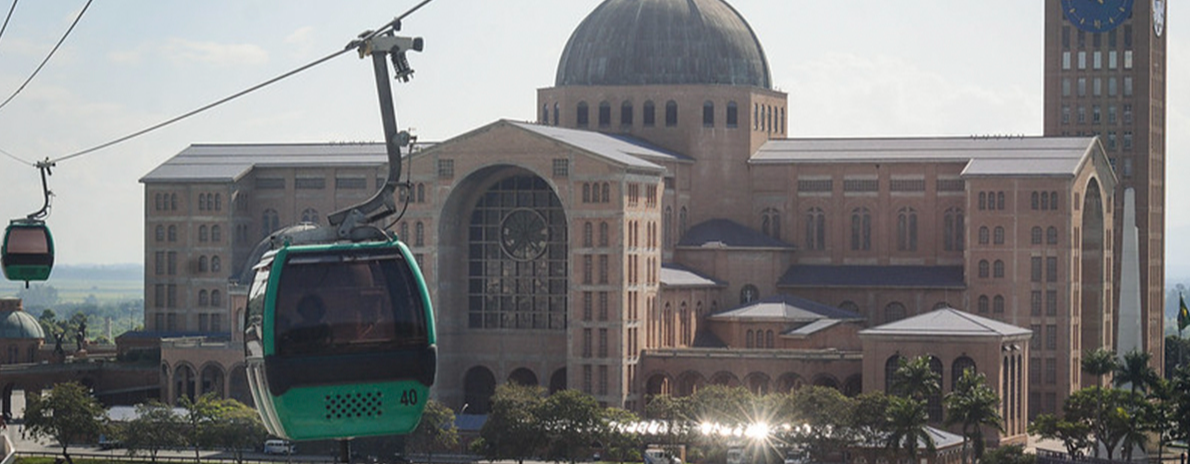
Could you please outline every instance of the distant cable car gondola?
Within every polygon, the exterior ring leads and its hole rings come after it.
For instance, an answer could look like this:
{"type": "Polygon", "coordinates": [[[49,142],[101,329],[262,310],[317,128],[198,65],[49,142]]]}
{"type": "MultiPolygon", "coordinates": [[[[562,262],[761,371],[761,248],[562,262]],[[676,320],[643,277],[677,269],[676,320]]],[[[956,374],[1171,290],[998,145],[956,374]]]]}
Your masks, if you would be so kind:
{"type": "Polygon", "coordinates": [[[45,281],[50,277],[54,261],[55,253],[52,235],[44,220],[49,210],[51,193],[48,188],[47,175],[52,174],[50,169],[55,164],[48,160],[35,164],[41,173],[41,178],[45,202],[42,208],[24,218],[12,220],[6,229],[0,249],[0,264],[6,279],[13,281],[25,281],[26,287],[30,281],[45,281]]]}
{"type": "Polygon", "coordinates": [[[54,260],[54,248],[52,236],[46,224],[39,220],[17,219],[11,221],[6,229],[1,253],[4,277],[12,281],[44,281],[48,279],[51,273],[54,260]]]}
{"type": "MultiPolygon", "coordinates": [[[[407,79],[410,73],[404,52],[421,49],[421,39],[397,37],[389,33],[372,33],[353,44],[373,58],[388,157],[388,177],[384,186],[370,200],[327,216],[330,227],[297,225],[272,234],[253,253],[259,258],[249,292],[244,328],[247,375],[254,401],[270,434],[292,440],[342,439],[344,461],[349,457],[347,440],[356,437],[408,434],[418,425],[436,375],[437,350],[433,311],[424,277],[407,246],[392,234],[372,225],[396,213],[395,196],[401,173],[401,147],[411,144],[409,133],[397,131],[386,59],[391,56],[399,78],[407,79]]],[[[389,25],[399,30],[399,18],[389,25]]]]}

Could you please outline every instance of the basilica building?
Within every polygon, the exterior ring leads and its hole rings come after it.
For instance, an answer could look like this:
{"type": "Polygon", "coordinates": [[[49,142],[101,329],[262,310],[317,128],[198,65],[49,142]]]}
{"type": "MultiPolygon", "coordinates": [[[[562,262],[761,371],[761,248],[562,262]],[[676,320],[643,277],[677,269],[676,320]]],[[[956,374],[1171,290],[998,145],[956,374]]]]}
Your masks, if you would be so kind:
{"type": "MultiPolygon", "coordinates": [[[[799,138],[786,120],[790,96],[774,88],[762,44],[741,13],[722,0],[606,0],[578,25],[560,57],[554,87],[538,90],[530,121],[499,120],[441,142],[419,145],[407,157],[411,186],[399,195],[409,208],[392,229],[412,248],[432,288],[440,357],[434,396],[458,412],[485,414],[496,385],[509,382],[588,392],[604,405],[642,410],[651,394],[686,395],[711,384],[745,387],[756,393],[794,390],[809,384],[834,387],[849,395],[886,388],[890,371],[901,357],[929,356],[948,393],[965,367],[984,373],[1003,400],[1004,431],[997,440],[1023,441],[1028,417],[1058,411],[1067,394],[1096,380],[1079,372],[1082,351],[1112,345],[1117,178],[1103,145],[1094,135],[1031,137],[799,138]]],[[[300,222],[325,223],[325,215],[367,197],[385,171],[382,144],[193,145],[146,175],[146,327],[162,336],[162,394],[169,399],[213,389],[230,396],[243,387],[242,351],[236,356],[253,246],[277,228],[300,222]]],[[[930,416],[941,421],[940,401],[930,416]]]]}

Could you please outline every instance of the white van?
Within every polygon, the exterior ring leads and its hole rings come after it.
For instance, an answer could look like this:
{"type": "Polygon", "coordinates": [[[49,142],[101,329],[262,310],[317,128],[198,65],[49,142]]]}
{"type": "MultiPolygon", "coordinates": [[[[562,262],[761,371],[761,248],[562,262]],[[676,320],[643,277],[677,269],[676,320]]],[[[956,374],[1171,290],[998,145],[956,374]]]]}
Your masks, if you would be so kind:
{"type": "Polygon", "coordinates": [[[279,439],[271,439],[264,442],[263,452],[267,454],[283,454],[287,455],[296,453],[296,446],[292,443],[288,441],[279,439]]]}

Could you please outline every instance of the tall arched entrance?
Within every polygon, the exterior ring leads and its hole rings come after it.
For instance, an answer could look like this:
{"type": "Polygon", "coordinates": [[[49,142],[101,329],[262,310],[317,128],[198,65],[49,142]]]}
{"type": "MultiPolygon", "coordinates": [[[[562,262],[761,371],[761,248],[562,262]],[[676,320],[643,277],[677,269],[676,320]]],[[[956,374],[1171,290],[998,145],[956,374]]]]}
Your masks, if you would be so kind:
{"type": "MultiPolygon", "coordinates": [[[[1104,200],[1097,180],[1091,179],[1085,192],[1082,208],[1081,234],[1078,239],[1081,244],[1079,251],[1081,258],[1080,262],[1079,325],[1079,333],[1073,336],[1078,338],[1072,350],[1076,354],[1110,345],[1106,325],[1105,275],[1106,237],[1104,213],[1104,200]]],[[[1082,377],[1081,387],[1088,387],[1097,381],[1093,377],[1082,377]]],[[[1081,375],[1081,369],[1075,368],[1081,375]]]]}

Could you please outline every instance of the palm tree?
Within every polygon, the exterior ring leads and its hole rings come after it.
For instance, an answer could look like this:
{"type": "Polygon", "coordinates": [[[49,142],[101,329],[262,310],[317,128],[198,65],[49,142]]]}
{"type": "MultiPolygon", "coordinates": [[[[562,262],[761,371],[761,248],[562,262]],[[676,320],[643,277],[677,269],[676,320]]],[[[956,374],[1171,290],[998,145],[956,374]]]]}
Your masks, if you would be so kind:
{"type": "MultiPolygon", "coordinates": [[[[1097,403],[1098,405],[1097,412],[1102,412],[1103,396],[1103,392],[1102,385],[1104,376],[1113,372],[1118,365],[1114,352],[1106,348],[1102,347],[1097,349],[1085,352],[1081,364],[1083,370],[1097,377],[1096,388],[1097,403]]],[[[1094,455],[1097,460],[1099,457],[1099,448],[1097,444],[1094,448],[1094,455]]],[[[1101,415],[1096,421],[1102,424],[1104,420],[1101,415]]],[[[1106,443],[1104,438],[1096,437],[1097,441],[1106,443]]]]}
{"type": "Polygon", "coordinates": [[[930,356],[921,356],[911,359],[900,358],[898,367],[893,376],[892,392],[896,395],[923,401],[938,393],[940,389],[940,374],[930,369],[930,356]]]}
{"type": "Polygon", "coordinates": [[[983,456],[984,446],[982,427],[987,426],[1003,432],[1002,421],[998,408],[1000,401],[994,390],[987,385],[985,375],[966,368],[958,380],[952,392],[946,395],[947,416],[944,424],[948,427],[958,423],[962,423],[962,433],[964,437],[963,453],[964,461],[967,456],[967,441],[974,442],[974,457],[977,461],[983,456]]]}
{"type": "Polygon", "coordinates": [[[930,455],[935,452],[935,445],[927,430],[928,414],[925,407],[925,402],[921,400],[891,396],[889,400],[887,416],[889,431],[887,446],[895,457],[901,447],[907,449],[911,463],[918,463],[918,443],[924,443],[930,455]]]}
{"type": "Polygon", "coordinates": [[[1136,393],[1138,389],[1146,392],[1158,382],[1159,377],[1156,372],[1150,365],[1151,353],[1135,349],[1125,354],[1122,361],[1114,370],[1114,383],[1118,387],[1128,383],[1131,387],[1131,392],[1136,393]]]}

